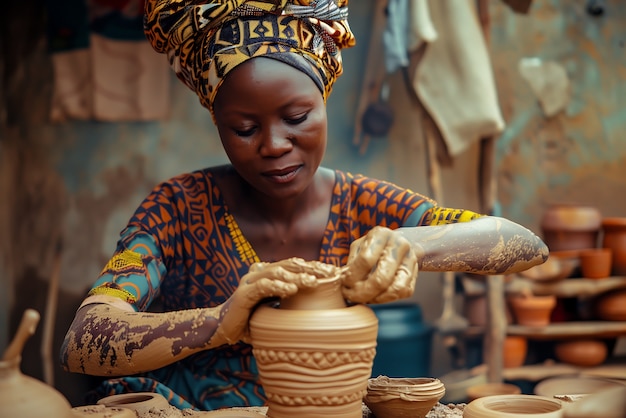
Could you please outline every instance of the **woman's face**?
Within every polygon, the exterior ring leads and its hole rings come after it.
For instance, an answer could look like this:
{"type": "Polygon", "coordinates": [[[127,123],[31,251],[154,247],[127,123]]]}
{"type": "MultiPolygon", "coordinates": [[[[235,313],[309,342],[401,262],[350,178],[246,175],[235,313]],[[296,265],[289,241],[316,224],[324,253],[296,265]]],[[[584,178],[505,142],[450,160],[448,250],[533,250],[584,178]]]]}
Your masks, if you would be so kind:
{"type": "Polygon", "coordinates": [[[214,104],[214,116],[223,146],[233,166],[246,181],[262,193],[275,198],[287,198],[297,196],[308,187],[324,156],[327,138],[327,116],[322,94],[313,81],[305,74],[289,65],[273,59],[255,57],[231,71],[220,88],[214,104]]]}

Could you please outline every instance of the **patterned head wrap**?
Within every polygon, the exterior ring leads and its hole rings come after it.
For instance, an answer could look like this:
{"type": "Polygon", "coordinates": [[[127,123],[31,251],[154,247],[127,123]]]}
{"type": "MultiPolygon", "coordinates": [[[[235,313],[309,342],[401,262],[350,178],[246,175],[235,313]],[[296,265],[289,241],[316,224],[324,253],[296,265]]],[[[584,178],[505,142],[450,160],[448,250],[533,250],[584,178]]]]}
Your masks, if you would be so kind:
{"type": "Polygon", "coordinates": [[[334,82],[343,71],[340,50],[355,45],[355,39],[347,21],[348,10],[347,6],[348,0],[146,0],[144,30],[149,41],[157,52],[167,54],[170,63],[179,78],[199,96],[201,103],[213,113],[213,104],[218,90],[228,73],[238,65],[252,58],[261,56],[280,60],[297,68],[309,75],[321,90],[325,101],[330,93],[334,82]]]}

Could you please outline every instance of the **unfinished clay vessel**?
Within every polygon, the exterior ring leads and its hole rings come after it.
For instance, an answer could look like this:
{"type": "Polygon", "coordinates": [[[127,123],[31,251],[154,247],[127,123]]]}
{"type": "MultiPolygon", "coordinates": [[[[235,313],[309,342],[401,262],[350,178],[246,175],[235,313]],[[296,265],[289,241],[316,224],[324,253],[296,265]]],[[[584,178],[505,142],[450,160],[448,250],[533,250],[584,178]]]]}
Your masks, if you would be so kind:
{"type": "Polygon", "coordinates": [[[445,386],[438,378],[392,378],[385,376],[379,376],[369,380],[367,392],[364,402],[377,418],[422,418],[426,416],[437,402],[445,395],[445,386]]]}
{"type": "MultiPolygon", "coordinates": [[[[322,416],[332,418],[362,418],[362,400],[366,393],[374,359],[378,326],[377,317],[369,307],[360,304],[348,306],[341,293],[341,283],[338,274],[333,277],[320,277],[316,288],[301,291],[292,297],[282,300],[277,304],[265,304],[258,307],[249,321],[250,337],[259,372],[259,377],[267,398],[268,416],[279,418],[322,416]]],[[[328,268],[323,268],[320,273],[328,274],[328,268]]]]}
{"type": "Polygon", "coordinates": [[[62,394],[52,387],[32,377],[23,374],[20,369],[22,350],[27,339],[34,334],[40,318],[39,312],[28,308],[24,313],[18,330],[13,340],[4,352],[0,362],[0,417],[23,418],[38,418],[42,417],[57,418],[73,418],[71,406],[62,394]]]}
{"type": "Polygon", "coordinates": [[[479,398],[471,402],[464,408],[463,418],[519,418],[523,417],[534,418],[558,418],[562,416],[564,406],[561,401],[553,398],[534,395],[514,394],[512,395],[495,395],[479,398]]]}
{"type": "Polygon", "coordinates": [[[128,393],[112,395],[101,399],[98,402],[99,405],[103,405],[109,408],[124,408],[133,411],[137,415],[141,415],[151,413],[155,413],[168,411],[169,407],[169,403],[165,397],[157,393],[147,392],[139,392],[135,393],[128,393]]]}

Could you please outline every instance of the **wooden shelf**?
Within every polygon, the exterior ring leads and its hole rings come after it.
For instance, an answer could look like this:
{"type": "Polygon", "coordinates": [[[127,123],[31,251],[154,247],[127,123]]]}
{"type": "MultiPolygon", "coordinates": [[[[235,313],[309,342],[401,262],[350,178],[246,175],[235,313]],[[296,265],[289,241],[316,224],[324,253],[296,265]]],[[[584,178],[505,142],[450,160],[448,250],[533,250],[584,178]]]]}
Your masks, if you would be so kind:
{"type": "Polygon", "coordinates": [[[616,276],[602,279],[570,278],[553,282],[541,282],[519,277],[513,277],[505,286],[507,294],[522,293],[529,291],[536,295],[553,295],[564,298],[573,297],[592,297],[615,289],[626,288],[626,277],[616,276]]]}
{"type": "Polygon", "coordinates": [[[530,339],[545,340],[573,338],[579,337],[602,338],[613,338],[626,335],[626,322],[622,321],[568,321],[570,322],[552,323],[548,325],[538,327],[519,325],[509,325],[507,328],[507,334],[512,335],[524,336],[530,339]]]}

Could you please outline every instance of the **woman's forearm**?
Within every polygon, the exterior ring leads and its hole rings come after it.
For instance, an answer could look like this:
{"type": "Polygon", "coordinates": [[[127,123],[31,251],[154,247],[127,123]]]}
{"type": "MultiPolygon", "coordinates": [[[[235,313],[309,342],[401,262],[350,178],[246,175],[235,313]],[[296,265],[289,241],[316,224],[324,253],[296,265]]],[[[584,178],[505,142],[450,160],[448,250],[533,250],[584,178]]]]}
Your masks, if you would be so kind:
{"type": "Polygon", "coordinates": [[[446,225],[406,228],[397,230],[414,245],[417,252],[421,271],[454,271],[481,274],[507,274],[522,271],[542,263],[547,259],[549,252],[545,243],[531,231],[520,225],[504,218],[489,216],[485,216],[474,220],[446,225]]]}
{"type": "Polygon", "coordinates": [[[193,309],[161,313],[129,312],[107,304],[97,303],[86,305],[79,309],[64,341],[61,351],[61,362],[67,371],[102,376],[117,376],[134,374],[156,369],[165,366],[195,353],[225,343],[220,338],[211,339],[215,334],[219,323],[220,308],[193,309]]]}

